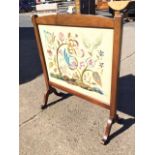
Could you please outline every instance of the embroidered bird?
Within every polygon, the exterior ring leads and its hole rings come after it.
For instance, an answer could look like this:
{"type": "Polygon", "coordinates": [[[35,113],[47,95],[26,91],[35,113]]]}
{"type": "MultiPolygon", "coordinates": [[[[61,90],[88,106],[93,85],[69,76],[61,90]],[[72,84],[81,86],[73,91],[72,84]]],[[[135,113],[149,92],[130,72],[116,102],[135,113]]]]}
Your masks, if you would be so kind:
{"type": "Polygon", "coordinates": [[[101,79],[98,72],[93,72],[92,76],[96,83],[100,85],[101,86],[102,86],[101,79]]]}
{"type": "Polygon", "coordinates": [[[102,37],[101,39],[102,34],[101,36],[97,36],[96,38],[92,37],[93,38],[86,38],[84,35],[82,39],[83,44],[87,50],[89,55],[92,56],[93,55],[93,51],[96,50],[101,43],[102,41],[102,37]]]}
{"type": "Polygon", "coordinates": [[[78,62],[76,58],[70,55],[66,52],[66,49],[64,49],[64,59],[67,64],[71,70],[73,70],[77,68],[78,66],[78,62]]]}

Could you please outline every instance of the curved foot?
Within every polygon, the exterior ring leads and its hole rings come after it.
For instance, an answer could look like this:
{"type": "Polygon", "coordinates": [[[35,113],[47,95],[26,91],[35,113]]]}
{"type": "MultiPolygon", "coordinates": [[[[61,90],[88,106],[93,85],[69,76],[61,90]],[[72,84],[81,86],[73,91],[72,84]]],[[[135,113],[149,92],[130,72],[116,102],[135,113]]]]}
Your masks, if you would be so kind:
{"type": "Polygon", "coordinates": [[[113,123],[118,122],[119,122],[120,118],[117,113],[114,118],[109,118],[106,125],[104,132],[103,139],[102,137],[102,142],[105,146],[109,141],[109,136],[112,126],[113,123]]]}
{"type": "Polygon", "coordinates": [[[111,129],[112,125],[114,121],[114,119],[109,118],[107,122],[107,124],[104,131],[104,135],[102,139],[103,144],[106,145],[108,143],[108,139],[111,129]]]}
{"type": "Polygon", "coordinates": [[[41,106],[42,111],[43,110],[47,108],[49,106],[47,104],[49,95],[53,93],[58,96],[62,97],[67,94],[60,92],[60,93],[56,91],[58,90],[54,89],[56,88],[50,87],[46,92],[44,95],[44,105],[41,106]]]}
{"type": "Polygon", "coordinates": [[[47,108],[48,106],[44,104],[45,105],[41,105],[41,109],[43,110],[47,108]]]}
{"type": "Polygon", "coordinates": [[[108,142],[108,137],[107,136],[103,136],[103,137],[101,141],[102,144],[106,145],[109,141],[108,142]]]}
{"type": "Polygon", "coordinates": [[[53,91],[49,89],[50,90],[46,90],[48,91],[44,94],[44,105],[41,106],[41,108],[42,110],[47,108],[47,103],[49,95],[53,92],[53,91]]]}

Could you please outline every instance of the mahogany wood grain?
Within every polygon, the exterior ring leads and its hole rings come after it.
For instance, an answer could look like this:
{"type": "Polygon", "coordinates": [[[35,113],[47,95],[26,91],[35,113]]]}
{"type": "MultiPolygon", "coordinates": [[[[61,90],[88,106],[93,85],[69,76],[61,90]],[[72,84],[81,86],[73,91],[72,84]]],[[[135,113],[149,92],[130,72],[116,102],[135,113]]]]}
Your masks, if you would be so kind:
{"type": "Polygon", "coordinates": [[[57,14],[59,15],[52,15],[40,17],[36,18],[36,24],[47,25],[54,25],[67,26],[86,27],[90,27],[107,28],[114,28],[114,19],[112,18],[98,16],[88,15],[68,15],[64,14],[66,15],[61,15],[57,14]]]}
{"type": "Polygon", "coordinates": [[[34,29],[36,40],[39,53],[39,55],[41,62],[43,73],[46,85],[47,91],[49,90],[49,80],[48,76],[47,69],[45,61],[45,56],[44,58],[43,50],[40,37],[37,23],[36,22],[37,16],[35,15],[36,16],[32,16],[32,22],[34,26],[34,29]]]}
{"type": "Polygon", "coordinates": [[[118,80],[119,72],[120,56],[121,44],[122,28],[122,15],[120,13],[116,13],[114,19],[115,23],[114,21],[114,38],[113,55],[112,72],[112,77],[111,82],[112,80],[111,91],[111,95],[110,108],[111,106],[110,111],[110,116],[111,118],[115,118],[116,117],[117,101],[116,103],[117,99],[117,90],[118,80]]]}

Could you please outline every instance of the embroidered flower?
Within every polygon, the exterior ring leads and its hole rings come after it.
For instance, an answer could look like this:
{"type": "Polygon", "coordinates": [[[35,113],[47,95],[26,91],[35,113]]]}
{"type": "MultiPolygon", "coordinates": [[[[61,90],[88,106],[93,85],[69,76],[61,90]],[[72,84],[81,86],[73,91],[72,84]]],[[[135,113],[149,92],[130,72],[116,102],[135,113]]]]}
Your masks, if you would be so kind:
{"type": "Polygon", "coordinates": [[[80,67],[79,65],[80,69],[84,67],[85,67],[85,63],[83,61],[81,62],[80,63],[80,67]]]}
{"type": "Polygon", "coordinates": [[[76,60],[77,59],[71,59],[70,62],[70,66],[69,64],[70,69],[74,69],[73,70],[77,68],[78,64],[76,60]]]}
{"type": "Polygon", "coordinates": [[[94,67],[95,63],[93,59],[92,58],[88,58],[86,61],[88,65],[88,66],[93,67],[94,67]]]}

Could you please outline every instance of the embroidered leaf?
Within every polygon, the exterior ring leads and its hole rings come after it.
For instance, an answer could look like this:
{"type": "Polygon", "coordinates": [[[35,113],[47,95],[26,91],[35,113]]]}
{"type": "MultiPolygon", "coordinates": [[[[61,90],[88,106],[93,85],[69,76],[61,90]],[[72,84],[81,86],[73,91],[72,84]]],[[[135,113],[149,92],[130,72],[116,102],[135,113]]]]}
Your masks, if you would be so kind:
{"type": "Polygon", "coordinates": [[[49,68],[53,67],[53,62],[49,62],[49,68]]]}
{"type": "Polygon", "coordinates": [[[78,74],[77,73],[78,72],[73,73],[72,79],[73,78],[74,79],[79,79],[80,78],[78,74]]]}
{"type": "Polygon", "coordinates": [[[53,43],[55,41],[55,37],[53,32],[53,43]]]}
{"type": "Polygon", "coordinates": [[[54,43],[55,39],[54,33],[51,34],[50,32],[46,31],[44,31],[45,37],[45,39],[48,45],[49,44],[50,45],[54,43]]]}
{"type": "Polygon", "coordinates": [[[92,90],[97,92],[101,94],[104,94],[102,90],[98,88],[94,87],[93,89],[92,87],[92,90]]]}
{"type": "Polygon", "coordinates": [[[58,46],[60,46],[60,42],[61,41],[57,40],[58,46]]]}
{"type": "Polygon", "coordinates": [[[90,44],[88,42],[87,43],[85,39],[83,39],[83,43],[85,47],[89,49],[90,48],[90,44]]]}
{"type": "Polygon", "coordinates": [[[71,36],[71,33],[68,33],[68,38],[72,37],[71,36]]]}
{"type": "Polygon", "coordinates": [[[53,62],[54,63],[56,63],[56,57],[54,57],[53,62]]]}

